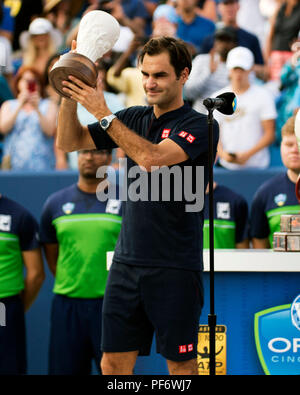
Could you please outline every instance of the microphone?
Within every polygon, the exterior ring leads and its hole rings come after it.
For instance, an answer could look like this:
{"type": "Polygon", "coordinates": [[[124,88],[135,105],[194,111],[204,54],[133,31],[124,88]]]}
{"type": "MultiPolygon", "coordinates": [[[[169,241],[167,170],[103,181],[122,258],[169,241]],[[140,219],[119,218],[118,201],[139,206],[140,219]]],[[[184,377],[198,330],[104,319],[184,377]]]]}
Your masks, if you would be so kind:
{"type": "Polygon", "coordinates": [[[234,93],[232,92],[226,92],[222,94],[221,94],[215,98],[208,98],[203,101],[204,106],[209,110],[213,110],[217,109],[220,112],[226,115],[230,115],[233,114],[236,109],[237,103],[236,97],[234,93]]]}

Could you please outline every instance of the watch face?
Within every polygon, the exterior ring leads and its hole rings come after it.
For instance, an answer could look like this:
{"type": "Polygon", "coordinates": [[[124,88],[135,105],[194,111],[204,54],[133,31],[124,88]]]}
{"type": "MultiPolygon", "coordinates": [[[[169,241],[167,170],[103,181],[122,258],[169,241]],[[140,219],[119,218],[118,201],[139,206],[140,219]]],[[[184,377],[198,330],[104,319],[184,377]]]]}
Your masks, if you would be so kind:
{"type": "Polygon", "coordinates": [[[106,119],[104,119],[102,120],[101,121],[101,126],[105,128],[106,126],[107,128],[108,122],[106,119]]]}

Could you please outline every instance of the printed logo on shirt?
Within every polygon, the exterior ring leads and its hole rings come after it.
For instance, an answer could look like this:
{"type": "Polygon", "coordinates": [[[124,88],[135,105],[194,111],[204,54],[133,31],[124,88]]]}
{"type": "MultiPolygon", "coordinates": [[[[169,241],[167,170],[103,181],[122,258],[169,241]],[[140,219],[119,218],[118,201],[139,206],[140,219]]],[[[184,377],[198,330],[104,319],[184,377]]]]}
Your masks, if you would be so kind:
{"type": "Polygon", "coordinates": [[[188,137],[188,133],[184,131],[181,131],[179,134],[180,137],[185,138],[186,138],[187,135],[188,137]]]}
{"type": "Polygon", "coordinates": [[[162,133],[161,138],[166,139],[164,138],[168,138],[170,133],[171,129],[164,129],[162,133]]]}
{"type": "Polygon", "coordinates": [[[180,345],[179,348],[179,353],[186,353],[187,352],[187,348],[186,345],[180,345]]]}
{"type": "Polygon", "coordinates": [[[10,231],[11,229],[11,216],[9,215],[0,215],[0,230],[3,231],[10,231]]]}
{"type": "Polygon", "coordinates": [[[116,199],[109,199],[106,206],[106,213],[117,214],[119,213],[121,204],[121,201],[116,199]]]}
{"type": "Polygon", "coordinates": [[[187,138],[186,139],[189,143],[193,143],[195,139],[195,137],[190,134],[189,134],[187,138]]]}
{"type": "Polygon", "coordinates": [[[230,203],[228,202],[217,202],[216,209],[217,207],[217,218],[224,219],[230,219],[230,203]]]}
{"type": "Polygon", "coordinates": [[[192,352],[194,348],[193,344],[190,344],[186,345],[180,345],[179,348],[179,353],[183,353],[192,352]]]}
{"type": "Polygon", "coordinates": [[[187,132],[183,131],[182,130],[179,134],[179,136],[186,139],[189,143],[193,143],[193,142],[195,139],[196,138],[187,132]]]}
{"type": "Polygon", "coordinates": [[[285,203],[287,199],[287,195],[282,193],[277,195],[274,198],[274,202],[279,206],[283,206],[285,203]]]}
{"type": "Polygon", "coordinates": [[[67,202],[69,203],[65,203],[62,207],[63,212],[68,215],[69,213],[70,215],[73,211],[75,207],[75,204],[71,202],[67,202]]]}

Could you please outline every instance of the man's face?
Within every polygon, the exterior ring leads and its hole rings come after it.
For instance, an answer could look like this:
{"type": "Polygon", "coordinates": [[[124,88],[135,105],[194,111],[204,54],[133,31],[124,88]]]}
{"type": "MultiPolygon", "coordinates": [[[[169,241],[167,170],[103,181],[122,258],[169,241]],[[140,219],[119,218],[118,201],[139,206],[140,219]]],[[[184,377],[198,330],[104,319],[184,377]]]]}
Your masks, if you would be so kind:
{"type": "Polygon", "coordinates": [[[179,10],[183,10],[187,11],[194,10],[196,8],[197,4],[197,0],[177,0],[176,3],[179,10]]]}
{"type": "Polygon", "coordinates": [[[232,83],[238,86],[243,85],[249,81],[249,74],[250,72],[239,67],[237,67],[230,70],[229,71],[229,77],[232,83]]]}
{"type": "Polygon", "coordinates": [[[228,1],[220,3],[219,6],[219,13],[220,11],[222,21],[226,24],[229,24],[236,21],[237,13],[239,9],[239,2],[234,0],[228,0],[228,1]]]}
{"type": "Polygon", "coordinates": [[[83,150],[78,152],[78,168],[79,172],[82,177],[90,179],[95,178],[96,180],[96,174],[99,167],[108,165],[111,161],[111,154],[106,150],[83,150]]]}
{"type": "Polygon", "coordinates": [[[152,56],[145,54],[141,68],[143,85],[149,105],[157,105],[160,107],[170,107],[178,99],[178,95],[182,95],[182,88],[188,76],[188,70],[187,68],[182,72],[180,77],[177,78],[174,68],[170,63],[169,55],[166,51],[160,54],[152,56]]]}
{"type": "Polygon", "coordinates": [[[285,168],[287,168],[296,172],[300,172],[300,153],[299,155],[297,140],[295,135],[287,135],[289,136],[284,136],[282,137],[281,148],[281,156],[283,164],[287,167],[285,168]]]}

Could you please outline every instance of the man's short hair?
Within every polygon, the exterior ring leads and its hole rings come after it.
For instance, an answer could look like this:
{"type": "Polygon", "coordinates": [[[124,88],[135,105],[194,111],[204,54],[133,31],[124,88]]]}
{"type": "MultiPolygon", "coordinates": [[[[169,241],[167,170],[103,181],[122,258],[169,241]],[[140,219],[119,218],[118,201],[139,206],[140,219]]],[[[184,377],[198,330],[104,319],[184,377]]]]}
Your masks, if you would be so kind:
{"type": "Polygon", "coordinates": [[[192,59],[186,45],[183,40],[177,39],[170,37],[163,36],[159,37],[152,38],[146,43],[139,55],[139,62],[142,63],[146,53],[150,56],[158,55],[166,51],[169,55],[171,64],[174,68],[176,75],[179,79],[181,73],[186,66],[191,72],[192,64],[192,59]]]}
{"type": "Polygon", "coordinates": [[[295,115],[291,117],[286,121],[281,130],[281,135],[282,137],[287,136],[295,135],[295,123],[296,115],[295,115]]]}

